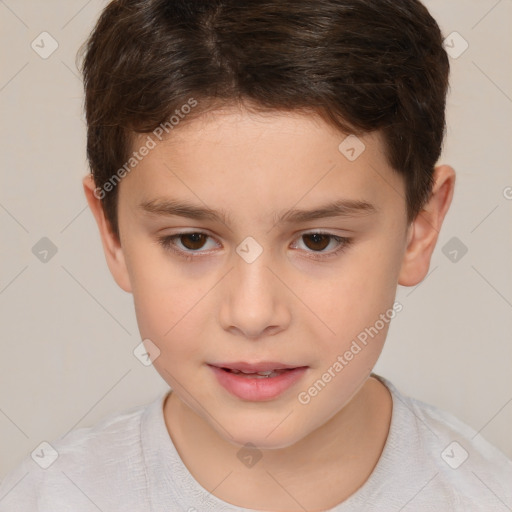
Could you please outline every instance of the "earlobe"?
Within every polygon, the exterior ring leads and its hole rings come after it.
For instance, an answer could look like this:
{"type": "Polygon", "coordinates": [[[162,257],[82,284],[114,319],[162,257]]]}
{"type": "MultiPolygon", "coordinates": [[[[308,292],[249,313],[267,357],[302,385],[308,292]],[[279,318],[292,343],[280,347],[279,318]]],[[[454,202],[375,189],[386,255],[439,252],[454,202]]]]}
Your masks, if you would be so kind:
{"type": "Polygon", "coordinates": [[[453,196],[455,181],[455,170],[451,167],[444,164],[435,168],[434,173],[434,185],[430,199],[409,227],[407,244],[397,283],[404,286],[415,286],[424,279],[428,272],[432,255],[436,245],[443,221],[451,203],[453,196]]]}
{"type": "Polygon", "coordinates": [[[132,290],[123,250],[120,242],[117,236],[112,232],[110,224],[106,218],[100,197],[95,193],[96,189],[92,175],[88,174],[83,180],[83,185],[84,191],[89,207],[95,218],[99,231],[108,267],[117,284],[126,292],[131,292],[132,290]]]}

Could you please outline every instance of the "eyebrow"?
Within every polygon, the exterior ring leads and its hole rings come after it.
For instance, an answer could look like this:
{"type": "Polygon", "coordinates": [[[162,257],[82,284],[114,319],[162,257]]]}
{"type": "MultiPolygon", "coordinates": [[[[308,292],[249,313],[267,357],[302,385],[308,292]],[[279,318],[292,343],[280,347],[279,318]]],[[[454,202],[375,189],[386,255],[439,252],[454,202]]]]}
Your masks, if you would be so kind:
{"type": "MultiPolygon", "coordinates": [[[[293,208],[273,215],[274,225],[297,223],[336,217],[354,217],[365,216],[377,213],[378,209],[370,203],[362,200],[336,200],[311,209],[299,209],[293,208]]],[[[228,225],[231,217],[226,210],[215,210],[205,206],[200,206],[184,201],[167,198],[143,202],[138,206],[145,212],[157,215],[168,216],[178,216],[192,219],[216,221],[228,225]]]]}

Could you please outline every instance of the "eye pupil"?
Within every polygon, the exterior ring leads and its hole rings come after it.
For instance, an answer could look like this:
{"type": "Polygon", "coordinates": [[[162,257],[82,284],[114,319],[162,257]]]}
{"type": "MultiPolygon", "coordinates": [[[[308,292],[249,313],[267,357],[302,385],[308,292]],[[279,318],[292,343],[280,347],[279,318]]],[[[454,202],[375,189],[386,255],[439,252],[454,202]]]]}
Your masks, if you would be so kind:
{"type": "Polygon", "coordinates": [[[181,242],[186,248],[191,250],[200,249],[204,244],[206,236],[202,233],[190,233],[181,235],[180,236],[181,242]],[[191,240],[192,242],[191,244],[187,243],[184,243],[184,240],[191,240]]]}
{"type": "Polygon", "coordinates": [[[330,235],[326,235],[317,233],[313,233],[311,234],[303,235],[304,240],[306,245],[309,249],[316,250],[320,251],[326,248],[329,244],[330,235]],[[311,245],[305,242],[309,239],[313,239],[313,247],[309,246],[311,245]],[[320,244],[320,247],[316,246],[316,244],[320,244]]]}

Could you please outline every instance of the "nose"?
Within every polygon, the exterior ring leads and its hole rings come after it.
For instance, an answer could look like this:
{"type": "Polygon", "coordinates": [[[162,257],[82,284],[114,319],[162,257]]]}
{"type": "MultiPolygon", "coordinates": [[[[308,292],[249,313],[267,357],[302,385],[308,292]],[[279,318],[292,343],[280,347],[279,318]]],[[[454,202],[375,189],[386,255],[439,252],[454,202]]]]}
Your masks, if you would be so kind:
{"type": "Polygon", "coordinates": [[[287,328],[290,322],[291,315],[287,302],[286,288],[276,276],[276,270],[264,252],[250,264],[236,254],[234,256],[234,268],[226,277],[221,293],[223,298],[220,310],[220,322],[223,329],[239,336],[254,340],[277,334],[287,328]]]}

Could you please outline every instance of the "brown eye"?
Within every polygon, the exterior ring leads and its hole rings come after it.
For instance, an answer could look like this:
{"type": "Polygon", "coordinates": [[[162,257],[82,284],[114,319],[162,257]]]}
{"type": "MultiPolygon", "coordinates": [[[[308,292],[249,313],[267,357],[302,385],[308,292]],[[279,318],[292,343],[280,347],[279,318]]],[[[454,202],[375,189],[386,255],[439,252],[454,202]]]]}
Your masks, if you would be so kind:
{"type": "Polygon", "coordinates": [[[186,249],[195,250],[201,249],[206,241],[206,239],[209,237],[203,233],[189,233],[185,234],[180,234],[178,237],[182,244],[186,249]]]}
{"type": "Polygon", "coordinates": [[[211,243],[213,247],[218,246],[212,236],[202,232],[184,232],[175,235],[165,236],[158,238],[158,243],[166,250],[168,250],[190,261],[196,257],[205,256],[209,253],[203,249],[212,249],[211,243]],[[210,241],[210,247],[207,246],[210,241]]]}
{"type": "Polygon", "coordinates": [[[317,233],[307,234],[302,236],[305,244],[309,249],[316,251],[321,251],[325,249],[329,245],[330,241],[333,237],[329,235],[317,233]],[[310,243],[306,242],[306,240],[310,240],[310,243]]]}
{"type": "Polygon", "coordinates": [[[310,258],[318,261],[322,261],[336,256],[340,254],[351,244],[353,239],[323,232],[311,232],[302,234],[292,248],[298,248],[310,258]]]}

